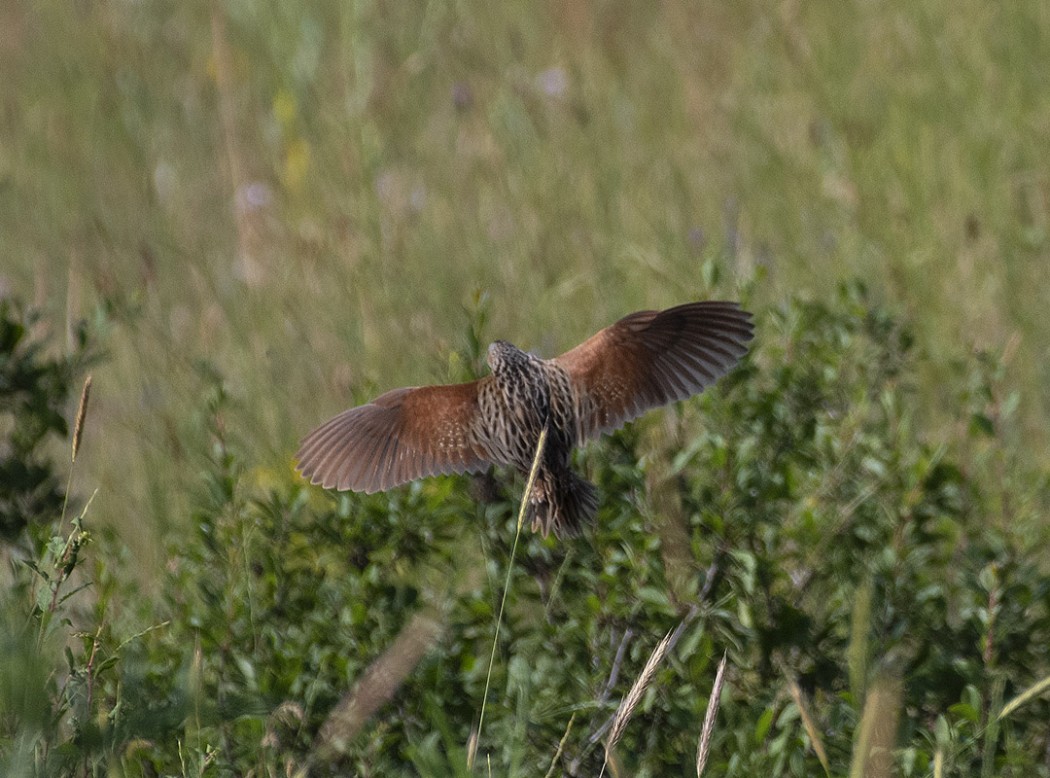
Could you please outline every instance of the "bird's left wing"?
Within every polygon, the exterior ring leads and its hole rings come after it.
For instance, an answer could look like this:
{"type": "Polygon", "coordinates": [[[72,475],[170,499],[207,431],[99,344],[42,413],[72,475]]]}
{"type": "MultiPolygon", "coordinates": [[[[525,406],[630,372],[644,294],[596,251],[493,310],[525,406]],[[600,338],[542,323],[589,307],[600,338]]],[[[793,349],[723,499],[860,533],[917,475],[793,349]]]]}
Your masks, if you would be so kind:
{"type": "Polygon", "coordinates": [[[478,442],[475,432],[478,410],[478,386],[485,379],[464,384],[402,388],[387,392],[368,404],[347,410],[325,423],[305,437],[296,456],[298,470],[313,484],[331,488],[371,493],[387,489],[429,475],[478,471],[488,464],[486,452],[478,442]]]}
{"type": "Polygon", "coordinates": [[[589,438],[619,427],[650,409],[698,393],[727,372],[743,356],[753,335],[751,315],[733,302],[708,301],[685,304],[661,311],[642,311],[628,315],[554,360],[569,376],[577,400],[581,439],[589,438]]]}

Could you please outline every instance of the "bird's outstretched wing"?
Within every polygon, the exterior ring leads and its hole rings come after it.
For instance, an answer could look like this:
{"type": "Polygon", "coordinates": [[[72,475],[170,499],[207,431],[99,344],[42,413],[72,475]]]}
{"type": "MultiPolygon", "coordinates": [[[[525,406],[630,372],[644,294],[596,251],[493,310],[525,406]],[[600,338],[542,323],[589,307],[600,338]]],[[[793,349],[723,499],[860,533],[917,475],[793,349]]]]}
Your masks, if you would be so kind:
{"type": "Polygon", "coordinates": [[[581,435],[587,439],[619,427],[650,409],[698,393],[727,372],[745,353],[754,333],[750,315],[733,302],[710,301],[690,303],[659,311],[642,311],[628,315],[553,361],[568,373],[579,403],[581,435]]]}
{"type": "Polygon", "coordinates": [[[421,477],[445,473],[477,471],[487,466],[486,452],[479,446],[475,433],[480,380],[463,384],[395,389],[382,395],[370,403],[347,410],[325,423],[305,437],[296,456],[298,470],[313,484],[329,488],[370,493],[388,489],[421,477]]]}

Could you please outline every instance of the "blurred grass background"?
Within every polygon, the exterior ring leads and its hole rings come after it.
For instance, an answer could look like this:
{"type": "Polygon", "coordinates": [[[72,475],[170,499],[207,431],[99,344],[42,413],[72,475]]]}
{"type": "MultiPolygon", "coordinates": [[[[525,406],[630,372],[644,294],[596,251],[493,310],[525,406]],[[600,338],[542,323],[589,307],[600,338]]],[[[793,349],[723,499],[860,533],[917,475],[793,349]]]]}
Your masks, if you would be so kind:
{"type": "Polygon", "coordinates": [[[1043,0],[937,2],[662,4],[619,1],[521,3],[318,2],[305,6],[243,0],[181,4],[141,2],[9,3],[0,7],[0,271],[3,284],[69,324],[86,317],[102,329],[109,358],[98,370],[82,480],[101,487],[92,514],[115,518],[146,572],[163,557],[155,540],[183,523],[185,486],[198,471],[202,375],[217,367],[227,381],[237,409],[227,421],[250,443],[262,479],[271,468],[287,469],[298,438],[323,418],[383,388],[449,379],[459,368],[449,362],[480,290],[491,299],[488,333],[552,355],[631,310],[704,297],[734,297],[754,277],[753,307],[800,292],[821,297],[841,278],[858,276],[916,324],[931,432],[954,391],[952,362],[977,347],[1005,354],[1007,384],[1020,392],[1018,436],[1036,463],[1047,463],[1050,371],[1050,234],[1050,5],[1043,0]]]}

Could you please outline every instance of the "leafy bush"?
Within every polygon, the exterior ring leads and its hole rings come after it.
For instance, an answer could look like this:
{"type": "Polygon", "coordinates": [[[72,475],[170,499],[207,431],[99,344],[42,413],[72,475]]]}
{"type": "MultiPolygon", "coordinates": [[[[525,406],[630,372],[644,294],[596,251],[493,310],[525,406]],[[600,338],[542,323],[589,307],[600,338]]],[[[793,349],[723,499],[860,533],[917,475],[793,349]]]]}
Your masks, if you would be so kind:
{"type": "MultiPolygon", "coordinates": [[[[560,763],[571,774],[596,774],[602,767],[604,726],[660,636],[686,620],[675,647],[616,750],[621,769],[633,775],[661,775],[690,765],[718,657],[727,649],[730,668],[710,764],[724,774],[810,775],[822,769],[810,740],[819,737],[833,773],[848,770],[868,688],[884,676],[904,679],[898,761],[906,775],[928,771],[936,752],[964,773],[990,759],[1036,766],[1045,744],[1045,703],[1032,703],[1014,714],[997,740],[986,729],[1002,703],[1050,669],[1046,575],[987,510],[987,475],[957,461],[942,440],[927,443],[920,431],[908,376],[915,357],[907,327],[871,304],[862,288],[850,287],[832,304],[797,302],[764,316],[753,357],[700,401],[681,407],[663,441],[647,420],[593,447],[580,458],[604,494],[599,520],[591,535],[564,544],[527,535],[515,564],[479,752],[510,774],[544,774],[573,715],[560,763]],[[807,734],[798,705],[817,727],[807,734]]],[[[337,769],[363,774],[456,774],[479,717],[498,602],[513,539],[519,478],[479,505],[466,479],[429,480],[385,495],[326,495],[294,483],[261,490],[248,485],[233,444],[221,440],[196,525],[201,536],[180,557],[170,605],[173,627],[157,634],[174,657],[191,636],[200,648],[199,694],[211,704],[196,733],[228,770],[309,764],[322,720],[419,611],[439,614],[443,628],[417,667],[350,744],[337,769]]],[[[980,409],[959,407],[960,418],[980,409]]]]}
{"type": "Polygon", "coordinates": [[[0,299],[0,414],[4,438],[0,443],[0,553],[4,563],[4,585],[0,595],[0,766],[4,775],[54,774],[79,762],[80,747],[93,739],[94,727],[88,712],[98,710],[93,685],[108,664],[96,652],[104,628],[87,634],[75,630],[67,613],[69,599],[83,586],[76,575],[88,537],[79,515],[66,524],[67,498],[57,467],[46,452],[50,440],[70,433],[63,412],[78,375],[96,356],[83,325],[75,331],[71,353],[62,358],[50,355],[47,339],[38,335],[39,318],[23,312],[17,301],[0,299]]]}
{"type": "MultiPolygon", "coordinates": [[[[714,774],[790,776],[857,774],[890,757],[902,775],[964,775],[1046,775],[1048,702],[1036,694],[1003,707],[1050,673],[1050,582],[1037,538],[1023,537],[1014,527],[1034,527],[1047,499],[1033,474],[1014,473],[1009,516],[987,451],[1010,455],[1002,443],[1010,419],[989,409],[1000,388],[987,360],[969,366],[955,413],[962,438],[924,428],[909,378],[917,358],[909,331],[854,284],[829,303],[795,301],[761,315],[754,351],[735,372],[702,398],[639,422],[581,453],[579,465],[599,484],[603,496],[597,524],[582,538],[561,542],[524,534],[511,564],[521,478],[431,479],[382,495],[326,494],[285,474],[251,470],[236,429],[237,405],[216,379],[204,394],[212,443],[190,532],[175,539],[161,604],[145,614],[157,628],[111,648],[110,682],[98,685],[92,739],[72,737],[66,744],[83,774],[99,774],[102,754],[125,774],[241,774],[470,775],[466,763],[476,742],[478,772],[505,775],[695,775],[697,739],[723,652],[728,666],[707,762],[714,774]],[[673,640],[607,757],[605,746],[615,712],[662,635],[673,640]],[[510,591],[490,680],[489,659],[508,564],[510,591]]],[[[474,325],[460,365],[472,365],[482,339],[474,325]]],[[[18,731],[7,718],[3,751],[12,754],[18,731]]]]}
{"type": "Polygon", "coordinates": [[[68,357],[56,358],[46,354],[46,342],[32,337],[34,327],[41,322],[35,314],[22,314],[14,300],[0,298],[0,428],[4,435],[0,448],[0,542],[13,543],[24,537],[22,533],[28,524],[55,517],[62,510],[64,493],[53,465],[42,452],[51,437],[68,435],[68,428],[63,412],[77,374],[95,357],[88,345],[86,328],[80,325],[75,331],[72,351],[68,357]]]}

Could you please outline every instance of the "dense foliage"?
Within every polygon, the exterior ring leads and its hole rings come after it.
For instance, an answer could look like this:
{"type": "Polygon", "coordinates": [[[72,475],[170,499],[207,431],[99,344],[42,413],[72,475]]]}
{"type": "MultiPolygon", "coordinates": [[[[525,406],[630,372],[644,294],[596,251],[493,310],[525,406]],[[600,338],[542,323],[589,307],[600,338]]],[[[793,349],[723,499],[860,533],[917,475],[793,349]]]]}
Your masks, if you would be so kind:
{"type": "MultiPolygon", "coordinates": [[[[545,775],[558,754],[553,774],[596,775],[603,768],[606,725],[662,635],[677,629],[675,641],[612,752],[607,774],[644,776],[695,775],[696,744],[720,657],[729,661],[707,767],[717,776],[852,774],[865,716],[897,733],[892,757],[900,774],[979,775],[1047,775],[1049,700],[1036,695],[999,717],[1006,703],[1050,674],[1050,584],[1044,548],[1046,494],[1005,442],[1011,413],[991,361],[981,357],[960,365],[956,444],[917,417],[910,377],[918,358],[906,324],[874,304],[860,286],[848,286],[830,303],[796,301],[760,314],[755,348],[742,366],[701,398],[651,416],[585,450],[579,462],[604,495],[595,528],[565,543],[524,534],[517,549],[482,730],[477,731],[499,603],[511,551],[522,483],[512,476],[430,479],[386,494],[333,496],[303,485],[289,473],[257,470],[233,425],[237,403],[216,377],[203,388],[201,409],[213,442],[200,480],[191,532],[173,538],[161,601],[144,600],[120,578],[121,544],[103,533],[91,550],[94,588],[78,593],[67,570],[87,539],[79,519],[66,536],[56,514],[31,566],[12,562],[0,687],[0,752],[5,774],[244,775],[250,774],[465,775],[468,746],[476,735],[479,775],[545,775]],[[330,713],[378,708],[357,720],[344,752],[336,755],[330,713]],[[384,665],[393,699],[365,699],[384,665]]],[[[469,364],[484,338],[474,321],[461,364],[469,364]]],[[[61,402],[73,378],[34,388],[61,402]]]]}
{"type": "Polygon", "coordinates": [[[33,336],[33,327],[40,323],[38,316],[22,313],[13,301],[0,298],[0,422],[4,437],[0,444],[0,541],[16,541],[29,523],[54,517],[62,508],[63,494],[56,471],[43,452],[50,438],[69,434],[63,411],[74,377],[93,358],[84,326],[78,326],[72,337],[73,346],[69,356],[60,359],[43,353],[43,344],[33,336]]]}

